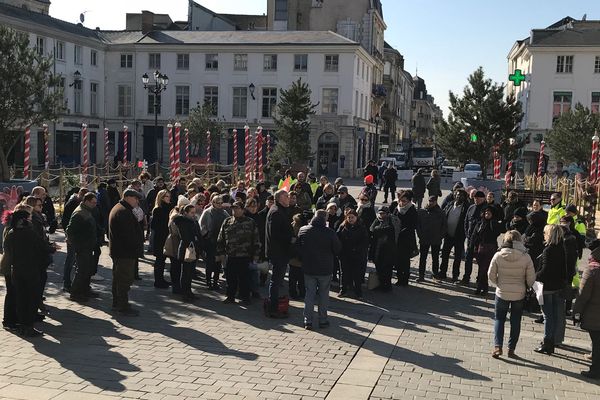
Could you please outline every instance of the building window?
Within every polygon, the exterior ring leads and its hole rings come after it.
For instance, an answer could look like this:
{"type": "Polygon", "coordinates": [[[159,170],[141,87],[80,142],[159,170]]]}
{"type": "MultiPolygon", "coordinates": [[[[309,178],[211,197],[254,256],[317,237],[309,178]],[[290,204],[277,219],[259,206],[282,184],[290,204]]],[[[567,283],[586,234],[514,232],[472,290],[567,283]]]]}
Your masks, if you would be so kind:
{"type": "Polygon", "coordinates": [[[176,109],[175,111],[176,115],[189,115],[189,86],[176,86],[176,109]]]}
{"type": "Polygon", "coordinates": [[[595,58],[594,73],[600,73],[600,56],[596,56],[595,58]]]}
{"type": "Polygon", "coordinates": [[[149,69],[152,70],[159,70],[161,67],[161,54],[159,53],[150,53],[149,56],[149,69]]]}
{"type": "Polygon", "coordinates": [[[263,67],[264,71],[276,71],[277,69],[277,55],[275,54],[265,54],[264,56],[263,67]]]}
{"type": "Polygon", "coordinates": [[[247,87],[233,87],[233,103],[232,116],[239,118],[247,118],[247,87]]]}
{"type": "Polygon", "coordinates": [[[133,67],[133,55],[131,54],[121,54],[120,58],[121,58],[120,62],[121,68],[125,68],[129,69],[133,67]]]}
{"type": "Polygon", "coordinates": [[[93,50],[91,50],[90,55],[90,65],[95,66],[97,66],[97,51],[93,50]]]}
{"type": "Polygon", "coordinates": [[[61,90],[63,97],[63,103],[66,108],[67,104],[67,98],[65,88],[66,79],[63,77],[62,76],[59,80],[57,87],[60,92],[61,90]]]}
{"type": "Polygon", "coordinates": [[[218,116],[218,87],[214,86],[205,86],[204,89],[204,103],[210,105],[211,116],[215,117],[218,116]]]}
{"type": "Polygon", "coordinates": [[[205,57],[205,66],[206,70],[211,71],[217,71],[218,69],[218,54],[206,54],[205,57]]]}
{"type": "Polygon", "coordinates": [[[80,80],[76,80],[73,85],[74,93],[74,105],[73,109],[74,113],[82,113],[82,81],[80,80]]]}
{"type": "Polygon", "coordinates": [[[39,56],[44,56],[45,54],[45,40],[43,37],[39,37],[39,35],[36,39],[36,51],[39,56]]]}
{"type": "Polygon", "coordinates": [[[572,92],[554,92],[553,99],[553,120],[555,120],[563,114],[569,112],[571,108],[572,96],[572,92]]]}
{"type": "Polygon", "coordinates": [[[247,54],[235,54],[234,57],[234,71],[247,71],[247,66],[248,58],[247,54]]]}
{"type": "Polygon", "coordinates": [[[177,69],[180,70],[188,70],[189,68],[189,54],[177,54],[177,69]]]}
{"type": "Polygon", "coordinates": [[[118,116],[123,117],[130,117],[132,114],[132,87],[127,85],[118,85],[118,116]]]}
{"type": "Polygon", "coordinates": [[[273,118],[276,108],[277,100],[277,88],[263,88],[262,93],[262,118],[273,118]]]}
{"type": "MultiPolygon", "coordinates": [[[[154,115],[154,97],[155,97],[154,93],[148,93],[148,102],[147,113],[150,115],[154,115]]],[[[157,115],[161,115],[161,94],[158,94],[156,98],[157,106],[156,111],[157,109],[157,115]]],[[[150,90],[154,90],[155,86],[150,86],[150,90]]]]}
{"type": "Polygon", "coordinates": [[[287,21],[288,17],[288,7],[287,0],[275,0],[275,7],[274,20],[279,21],[287,21]]]}
{"type": "Polygon", "coordinates": [[[66,60],[65,59],[66,53],[65,43],[63,42],[58,41],[57,43],[56,41],[55,55],[56,59],[62,61],[66,60]]]}
{"type": "Polygon", "coordinates": [[[294,55],[294,71],[297,72],[307,72],[308,60],[308,55],[306,54],[298,54],[294,55]]]}
{"type": "Polygon", "coordinates": [[[559,73],[572,73],[573,65],[573,60],[574,56],[570,55],[572,56],[557,56],[557,61],[556,72],[559,73]]]}
{"type": "Polygon", "coordinates": [[[591,109],[592,113],[600,113],[600,92],[592,92],[591,99],[591,109]]]}
{"type": "Polygon", "coordinates": [[[337,114],[338,104],[338,88],[323,88],[322,103],[322,114],[337,114]]]}
{"type": "Polygon", "coordinates": [[[82,47],[77,45],[75,45],[74,48],[74,64],[79,65],[83,64],[82,63],[82,47]]]}
{"type": "Polygon", "coordinates": [[[325,72],[338,72],[339,56],[340,55],[325,55],[325,72]]]}
{"type": "Polygon", "coordinates": [[[99,84],[91,82],[93,83],[90,83],[90,114],[93,115],[97,115],[97,103],[98,89],[98,85],[99,84]]]}

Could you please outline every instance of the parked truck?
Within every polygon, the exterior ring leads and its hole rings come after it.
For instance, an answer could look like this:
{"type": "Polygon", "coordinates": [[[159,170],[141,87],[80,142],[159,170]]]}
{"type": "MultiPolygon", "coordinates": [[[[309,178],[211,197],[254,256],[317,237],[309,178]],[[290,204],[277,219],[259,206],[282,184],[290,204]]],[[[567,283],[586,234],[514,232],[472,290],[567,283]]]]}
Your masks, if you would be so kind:
{"type": "Polygon", "coordinates": [[[420,168],[430,171],[433,169],[437,168],[436,159],[436,149],[432,146],[413,146],[411,150],[411,168],[415,171],[420,168]]]}

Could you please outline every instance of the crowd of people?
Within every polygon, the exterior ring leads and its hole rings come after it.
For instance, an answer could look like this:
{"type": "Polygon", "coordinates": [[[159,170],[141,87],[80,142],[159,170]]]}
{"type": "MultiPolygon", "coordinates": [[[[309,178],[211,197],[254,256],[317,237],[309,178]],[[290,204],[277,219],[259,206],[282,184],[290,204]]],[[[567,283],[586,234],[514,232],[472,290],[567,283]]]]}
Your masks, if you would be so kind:
{"type": "MultiPolygon", "coordinates": [[[[304,328],[313,329],[314,304],[318,304],[318,327],[328,327],[327,309],[330,292],[334,288],[340,297],[352,296],[362,300],[365,283],[375,291],[390,292],[395,277],[396,286],[408,286],[411,281],[411,259],[418,256],[418,271],[412,281],[417,284],[427,280],[470,286],[474,260],[477,264],[474,296],[488,296],[489,281],[496,287],[494,357],[502,356],[505,319],[510,309],[509,356],[514,356],[527,294],[536,280],[542,285],[544,337],[536,352],[550,354],[563,342],[567,315],[573,315],[591,335],[594,350],[600,346],[600,320],[593,316],[600,306],[600,290],[592,287],[600,272],[600,246],[596,245],[589,267],[580,283],[577,265],[585,245],[585,225],[578,219],[576,206],[564,205],[559,193],[552,194],[549,212],[544,210],[539,200],[534,201],[530,209],[511,191],[503,203],[496,202],[493,192],[485,192],[456,183],[449,195],[442,199],[439,174],[434,169],[427,183],[421,169],[412,178],[412,188],[396,191],[397,172],[392,164],[382,171],[372,162],[365,169],[364,186],[355,200],[339,177],[332,184],[324,175],[317,181],[315,174],[285,172],[276,187],[261,182],[250,188],[241,180],[230,187],[222,180],[207,186],[199,179],[178,178],[169,188],[163,178],[143,173],[120,194],[113,179],[98,185],[98,189],[74,188],[66,200],[61,221],[66,237],[66,255],[63,271],[63,288],[74,302],[83,303],[101,295],[91,289],[91,279],[97,273],[101,249],[107,242],[112,262],[112,309],[125,317],[139,314],[129,301],[130,286],[140,275],[139,264],[147,240],[147,251],[154,256],[154,287],[160,290],[169,289],[187,303],[196,300],[192,280],[204,279],[207,290],[224,291],[224,303],[248,306],[261,297],[261,287],[269,285],[264,305],[267,316],[279,319],[288,315],[281,308],[283,279],[288,276],[288,294],[294,300],[304,300],[304,328]],[[375,207],[380,188],[384,189],[383,205],[375,207]],[[375,264],[375,272],[366,273],[368,260],[375,264]],[[427,274],[427,257],[431,257],[431,274],[427,274]],[[573,304],[579,285],[583,294],[573,304]],[[451,252],[454,256],[450,275],[448,270],[451,252]],[[226,279],[222,289],[221,273],[226,279]],[[497,239],[504,234],[499,248],[497,239]]],[[[3,326],[28,337],[42,334],[33,325],[44,318],[44,289],[53,254],[59,247],[48,238],[48,228],[56,220],[46,189],[36,186],[14,209],[4,213],[4,254],[1,265],[7,284],[3,326]]],[[[600,350],[592,352],[591,377],[600,377],[600,350]]]]}

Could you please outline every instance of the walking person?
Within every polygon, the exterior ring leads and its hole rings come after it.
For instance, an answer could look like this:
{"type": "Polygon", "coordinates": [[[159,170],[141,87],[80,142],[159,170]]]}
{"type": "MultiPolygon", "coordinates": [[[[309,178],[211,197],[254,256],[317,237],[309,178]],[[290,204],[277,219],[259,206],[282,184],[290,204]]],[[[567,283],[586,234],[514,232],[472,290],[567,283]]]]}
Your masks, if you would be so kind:
{"type": "Polygon", "coordinates": [[[563,230],[560,226],[553,224],[548,224],[544,229],[544,237],[546,246],[541,255],[539,269],[536,274],[536,281],[543,283],[543,301],[542,310],[544,314],[544,335],[543,340],[540,346],[533,351],[540,353],[553,354],[555,347],[555,338],[556,328],[559,323],[559,318],[565,319],[565,301],[562,296],[562,292],[565,288],[567,279],[566,256],[563,243],[564,234],[563,230]]]}
{"type": "Polygon", "coordinates": [[[362,298],[362,285],[366,268],[369,241],[369,237],[367,229],[358,219],[358,213],[354,210],[350,210],[345,214],[345,219],[340,226],[337,232],[338,237],[342,245],[342,250],[340,254],[340,259],[342,275],[342,283],[339,297],[346,297],[351,289],[358,300],[362,298]]]}
{"type": "MultiPolygon", "coordinates": [[[[279,289],[283,282],[289,260],[290,251],[292,243],[293,231],[291,224],[291,218],[288,211],[290,197],[287,191],[279,189],[275,194],[275,205],[271,207],[267,215],[265,242],[265,253],[273,266],[271,280],[269,286],[269,304],[268,315],[275,318],[282,317],[277,308],[279,297],[279,289]]],[[[333,259],[331,262],[333,267],[333,259]]]]}
{"type": "Polygon", "coordinates": [[[488,270],[491,260],[496,252],[497,248],[497,239],[501,232],[501,226],[494,218],[493,208],[486,206],[481,210],[481,218],[476,227],[474,232],[473,241],[474,254],[477,260],[478,265],[477,284],[475,295],[487,296],[489,288],[488,277],[488,270]]]}
{"type": "Polygon", "coordinates": [[[75,253],[76,263],[76,269],[70,292],[70,299],[77,302],[85,302],[91,297],[98,297],[95,293],[91,291],[90,283],[94,268],[93,253],[97,245],[97,224],[91,209],[96,208],[97,200],[96,196],[94,192],[89,192],[84,195],[83,200],[79,206],[73,212],[66,230],[67,240],[72,247],[75,253]]]}
{"type": "Polygon", "coordinates": [[[333,270],[333,258],[340,253],[342,245],[335,232],[326,226],[326,211],[318,210],[308,226],[301,227],[296,244],[302,263],[305,276],[306,293],[304,311],[304,327],[309,330],[313,328],[314,303],[318,298],[318,320],[319,328],[326,328],[330,325],[327,314],[328,308],[330,283],[333,270]]]}
{"type": "Polygon", "coordinates": [[[211,206],[204,211],[201,216],[199,221],[200,227],[200,231],[203,241],[205,252],[205,274],[208,288],[212,290],[219,290],[219,275],[221,271],[221,263],[216,260],[216,249],[218,236],[223,223],[230,215],[223,209],[224,200],[223,195],[213,195],[211,202],[211,206]]]}
{"type": "Polygon", "coordinates": [[[400,230],[396,239],[397,247],[397,258],[396,265],[397,279],[396,286],[408,286],[410,273],[410,259],[418,250],[415,234],[418,216],[415,205],[412,203],[413,197],[412,190],[402,190],[397,193],[398,201],[397,206],[391,212],[400,220],[400,230]]]}
{"type": "Polygon", "coordinates": [[[123,199],[113,207],[109,216],[109,245],[110,255],[113,261],[113,276],[112,289],[113,301],[112,308],[123,316],[136,316],[140,313],[129,305],[129,289],[134,280],[136,260],[143,255],[143,242],[144,236],[141,226],[133,212],[134,208],[138,206],[142,197],[141,193],[131,189],[126,189],[123,194],[123,199]]]}
{"type": "Polygon", "coordinates": [[[600,240],[595,240],[590,247],[591,253],[587,268],[584,272],[580,284],[579,295],[573,309],[573,322],[581,324],[581,328],[588,332],[592,341],[591,365],[588,371],[581,371],[581,375],[588,378],[595,379],[600,379],[600,240]]]}
{"type": "Polygon", "coordinates": [[[423,168],[419,168],[416,172],[411,179],[412,186],[412,190],[414,195],[414,201],[418,209],[421,209],[423,200],[425,194],[426,186],[425,178],[423,175],[424,171],[423,168]]]}
{"type": "Polygon", "coordinates": [[[164,275],[166,256],[164,252],[165,243],[169,233],[169,215],[172,209],[170,201],[170,192],[164,188],[158,192],[155,198],[155,203],[152,210],[150,227],[152,232],[152,247],[155,258],[154,269],[154,287],[159,288],[168,288],[171,283],[165,280],[164,275]]]}
{"type": "Polygon", "coordinates": [[[507,314],[510,308],[510,332],[508,346],[508,357],[515,357],[515,350],[520,335],[521,321],[526,291],[535,282],[535,274],[533,263],[524,246],[518,231],[512,230],[504,234],[502,247],[492,258],[487,276],[490,282],[496,286],[495,297],[494,349],[491,357],[498,358],[503,354],[502,350],[504,341],[504,330],[507,314]]]}
{"type": "Polygon", "coordinates": [[[440,197],[442,196],[441,187],[441,180],[438,169],[433,169],[431,172],[431,176],[427,183],[426,187],[428,191],[429,196],[435,196],[440,197]]]}
{"type": "Polygon", "coordinates": [[[396,169],[392,162],[390,163],[385,171],[383,175],[384,183],[384,199],[383,203],[387,203],[388,194],[391,194],[393,200],[394,195],[396,191],[396,182],[398,178],[398,174],[396,169]]]}
{"type": "Polygon", "coordinates": [[[418,210],[417,227],[417,233],[419,238],[420,250],[419,275],[416,282],[423,282],[425,277],[426,263],[429,250],[431,247],[432,265],[432,276],[437,276],[439,273],[439,254],[443,237],[447,231],[447,222],[446,217],[437,203],[437,196],[430,196],[427,205],[423,208],[418,210]]]}

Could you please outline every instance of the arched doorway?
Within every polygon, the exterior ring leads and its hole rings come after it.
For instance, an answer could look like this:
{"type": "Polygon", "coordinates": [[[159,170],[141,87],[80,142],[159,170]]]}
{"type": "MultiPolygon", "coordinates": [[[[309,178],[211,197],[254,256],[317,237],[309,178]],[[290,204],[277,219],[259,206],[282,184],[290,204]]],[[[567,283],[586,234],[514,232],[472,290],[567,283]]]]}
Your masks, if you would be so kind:
{"type": "Polygon", "coordinates": [[[319,137],[318,142],[317,167],[318,173],[331,177],[338,177],[339,144],[339,140],[337,135],[331,132],[325,132],[319,137]]]}

